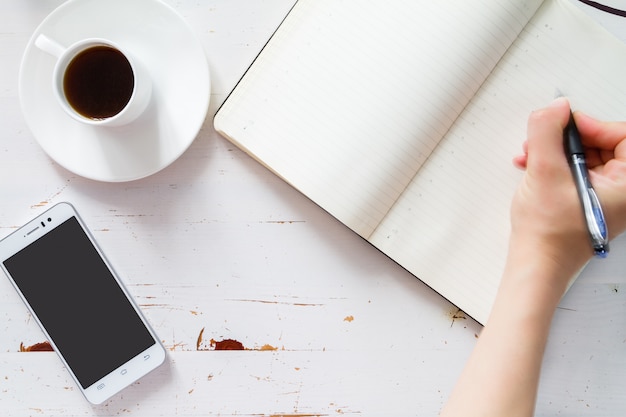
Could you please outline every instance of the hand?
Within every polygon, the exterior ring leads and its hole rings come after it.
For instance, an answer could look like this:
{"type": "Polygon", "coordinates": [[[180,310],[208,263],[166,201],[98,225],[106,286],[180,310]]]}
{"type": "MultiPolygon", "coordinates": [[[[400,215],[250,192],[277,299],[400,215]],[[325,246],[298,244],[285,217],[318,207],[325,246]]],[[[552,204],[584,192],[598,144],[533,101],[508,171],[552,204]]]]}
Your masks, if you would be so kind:
{"type": "MultiPolygon", "coordinates": [[[[512,209],[512,238],[537,249],[533,256],[547,256],[570,273],[575,273],[593,254],[572,177],[563,148],[563,130],[569,118],[569,102],[562,98],[554,101],[549,107],[533,112],[528,121],[528,138],[524,145],[524,154],[517,157],[513,161],[516,166],[526,169],[526,173],[514,199],[512,209]]],[[[610,236],[614,237],[626,229],[626,123],[600,122],[577,111],[574,116],[586,150],[586,156],[592,182],[605,212],[610,236]]]]}

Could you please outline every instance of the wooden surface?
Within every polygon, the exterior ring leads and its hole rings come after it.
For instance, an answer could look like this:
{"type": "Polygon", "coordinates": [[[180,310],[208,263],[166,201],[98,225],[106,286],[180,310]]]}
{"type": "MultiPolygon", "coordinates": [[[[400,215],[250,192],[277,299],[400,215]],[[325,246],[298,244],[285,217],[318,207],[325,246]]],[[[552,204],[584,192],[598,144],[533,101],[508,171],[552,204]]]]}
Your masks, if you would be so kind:
{"type": "MultiPolygon", "coordinates": [[[[6,278],[0,280],[0,414],[4,416],[42,416],[126,415],[135,416],[220,415],[224,416],[437,415],[480,332],[480,326],[214,132],[211,116],[290,8],[294,0],[167,0],[187,21],[204,45],[212,76],[211,108],[201,131],[189,150],[165,170],[142,180],[117,184],[89,181],[59,167],[41,149],[25,124],[19,105],[17,81],[21,56],[34,29],[62,0],[22,0],[0,2],[0,238],[56,202],[67,201],[74,203],[170,352],[166,364],[103,405],[93,407],[85,401],[53,352],[20,352],[20,348],[46,341],[6,278]],[[244,350],[219,350],[227,340],[236,341],[244,350]]],[[[593,261],[563,300],[556,316],[544,366],[536,415],[623,416],[626,412],[626,285],[625,270],[626,238],[620,237],[607,261],[593,261]]],[[[611,30],[626,40],[625,20],[589,11],[611,30]]],[[[614,1],[613,6],[626,8],[626,1],[614,1]]]]}

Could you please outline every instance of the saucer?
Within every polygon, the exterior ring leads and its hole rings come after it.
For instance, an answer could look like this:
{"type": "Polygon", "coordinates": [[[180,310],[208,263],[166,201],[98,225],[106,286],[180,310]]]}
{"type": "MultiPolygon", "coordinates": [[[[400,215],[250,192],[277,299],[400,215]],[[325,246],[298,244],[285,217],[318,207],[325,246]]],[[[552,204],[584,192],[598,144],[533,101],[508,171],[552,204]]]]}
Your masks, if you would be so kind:
{"type": "Polygon", "coordinates": [[[99,181],[120,182],[143,178],[164,168],[177,159],[192,143],[205,120],[210,100],[210,81],[208,65],[202,45],[182,17],[169,6],[157,0],[71,0],[59,7],[46,18],[35,31],[26,48],[20,68],[19,93],[23,114],[30,129],[43,150],[61,166],[81,176],[99,181]],[[153,88],[151,101],[144,113],[128,125],[117,127],[94,127],[76,121],[64,112],[54,95],[52,88],[52,73],[56,58],[38,49],[33,43],[41,32],[65,46],[82,39],[92,37],[107,38],[123,46],[147,67],[152,79],[153,88]]]}

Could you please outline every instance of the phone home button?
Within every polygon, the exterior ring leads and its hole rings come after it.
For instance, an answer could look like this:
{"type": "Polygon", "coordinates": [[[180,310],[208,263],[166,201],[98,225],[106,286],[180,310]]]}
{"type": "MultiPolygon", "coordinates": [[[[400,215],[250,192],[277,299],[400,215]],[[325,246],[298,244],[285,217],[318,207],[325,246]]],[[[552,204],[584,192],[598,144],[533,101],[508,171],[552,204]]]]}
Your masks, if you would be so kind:
{"type": "Polygon", "coordinates": [[[97,386],[97,390],[101,390],[105,388],[105,384],[103,383],[102,383],[97,386]]]}
{"type": "Polygon", "coordinates": [[[126,370],[128,369],[122,369],[120,373],[122,375],[126,375],[128,371],[126,370]]]}

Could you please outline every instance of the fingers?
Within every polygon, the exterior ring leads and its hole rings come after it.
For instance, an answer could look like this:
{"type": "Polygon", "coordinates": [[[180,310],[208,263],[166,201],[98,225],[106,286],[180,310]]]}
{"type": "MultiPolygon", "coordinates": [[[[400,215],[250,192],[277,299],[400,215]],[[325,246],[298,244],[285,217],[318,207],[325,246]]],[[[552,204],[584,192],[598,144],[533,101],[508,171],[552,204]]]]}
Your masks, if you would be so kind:
{"type": "MultiPolygon", "coordinates": [[[[626,151],[619,146],[626,138],[626,122],[607,122],[599,121],[581,112],[574,112],[575,121],[582,138],[583,144],[588,147],[595,148],[607,151],[612,152],[617,148],[621,151],[626,151]]],[[[620,156],[626,157],[626,154],[620,156]]]]}
{"type": "Polygon", "coordinates": [[[527,154],[523,154],[525,155],[519,155],[514,157],[512,161],[514,166],[519,169],[521,170],[525,170],[527,166],[527,154]]]}
{"type": "Polygon", "coordinates": [[[514,166],[519,169],[521,170],[525,170],[526,168],[528,153],[528,142],[524,141],[522,145],[523,154],[515,156],[512,161],[514,166]]]}
{"type": "Polygon", "coordinates": [[[626,229],[626,218],[623,214],[626,210],[626,122],[608,122],[600,121],[580,112],[573,114],[583,142],[587,150],[586,154],[587,164],[591,170],[591,180],[601,200],[609,226],[609,230],[612,238],[626,229]]]}
{"type": "Polygon", "coordinates": [[[576,112],[574,116],[584,145],[589,149],[587,157],[588,164],[591,168],[602,165],[612,160],[622,161],[626,161],[626,122],[607,122],[599,121],[581,112],[576,112]]]}
{"type": "MultiPolygon", "coordinates": [[[[523,154],[513,158],[514,166],[523,170],[527,169],[529,156],[533,160],[544,163],[549,162],[545,156],[562,154],[562,132],[569,116],[569,102],[564,98],[558,98],[546,108],[533,112],[529,118],[528,127],[528,139],[523,146],[523,154]],[[545,138],[553,138],[553,140],[545,140],[545,138]]],[[[587,164],[592,169],[596,167],[602,168],[607,162],[614,160],[626,162],[626,122],[607,122],[599,121],[581,112],[575,112],[574,117],[584,145],[587,149],[587,164]]],[[[553,162],[561,163],[561,158],[553,158],[553,162]]]]}

